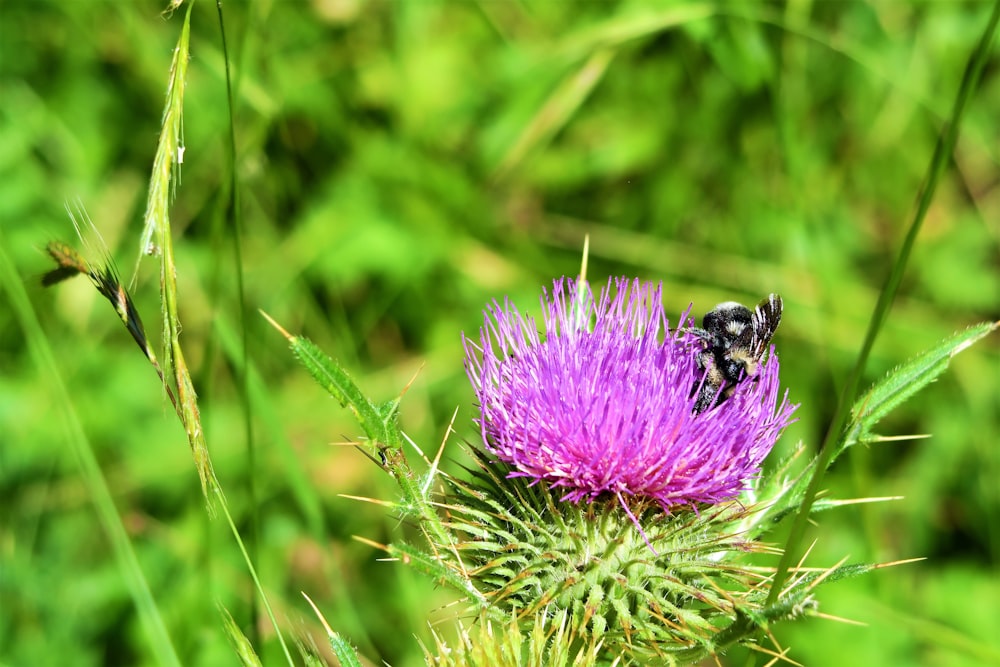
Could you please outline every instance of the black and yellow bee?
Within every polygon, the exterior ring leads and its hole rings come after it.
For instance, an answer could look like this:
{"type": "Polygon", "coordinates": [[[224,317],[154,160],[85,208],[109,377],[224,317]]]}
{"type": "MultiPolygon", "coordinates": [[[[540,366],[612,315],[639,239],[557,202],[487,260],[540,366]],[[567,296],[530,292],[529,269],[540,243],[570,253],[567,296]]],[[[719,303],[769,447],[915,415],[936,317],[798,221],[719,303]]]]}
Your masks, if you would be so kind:
{"type": "Polygon", "coordinates": [[[753,311],[741,304],[734,302],[721,303],[703,316],[702,327],[690,330],[704,342],[704,346],[697,354],[697,364],[702,373],[696,379],[692,393],[698,393],[693,412],[698,414],[720,403],[731,396],[740,382],[756,376],[760,365],[765,361],[769,344],[780,322],[783,303],[778,294],[771,294],[756,306],[753,311]]]}

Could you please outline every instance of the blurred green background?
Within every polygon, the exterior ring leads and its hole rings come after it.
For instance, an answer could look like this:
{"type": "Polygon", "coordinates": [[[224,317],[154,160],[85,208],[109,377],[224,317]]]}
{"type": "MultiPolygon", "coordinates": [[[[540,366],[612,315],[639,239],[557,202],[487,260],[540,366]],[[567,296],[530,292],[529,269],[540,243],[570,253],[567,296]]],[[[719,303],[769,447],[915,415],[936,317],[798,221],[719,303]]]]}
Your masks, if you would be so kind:
{"type": "MultiPolygon", "coordinates": [[[[236,86],[236,135],[257,464],[256,502],[249,496],[249,468],[234,368],[239,366],[237,272],[223,217],[229,177],[224,63],[215,3],[198,2],[192,20],[183,177],[173,209],[184,343],[195,373],[216,470],[247,534],[252,505],[259,516],[260,574],[278,615],[290,632],[323,638],[302,591],[373,663],[417,665],[431,623],[447,634],[450,596],[351,536],[385,542],[411,530],[380,507],[342,498],[339,493],[393,499],[393,482],[346,442],[361,431],[291,358],[283,339],[255,313],[262,308],[291,332],[306,334],[343,363],[374,398],[392,399],[412,380],[401,407],[404,429],[426,451],[435,451],[458,407],[447,465],[454,471],[462,438],[475,441],[474,408],[463,371],[461,332],[476,333],[486,301],[508,295],[530,309],[553,278],[578,273],[584,235],[591,235],[589,276],[634,275],[664,283],[668,313],[780,292],[787,309],[777,338],[784,382],[801,408],[779,448],[817,447],[907,224],[937,137],[992,6],[984,2],[772,2],[764,3],[285,0],[223,5],[236,86]]],[[[216,603],[225,604],[244,628],[261,628],[259,649],[269,665],[280,655],[267,622],[248,617],[252,588],[224,523],[208,519],[184,435],[149,367],[100,296],[82,278],[42,290],[48,240],[76,241],[63,206],[78,199],[86,206],[127,278],[134,263],[170,61],[183,18],[156,1],[8,0],[0,5],[0,247],[22,280],[0,294],[0,665],[115,665],[156,663],[71,450],[59,383],[67,387],[184,664],[238,664],[221,628],[216,603]],[[33,341],[6,299],[23,288],[29,296],[45,338],[33,341]],[[30,345],[50,346],[61,374],[43,373],[30,345]]],[[[846,508],[820,516],[810,563],[928,559],[820,590],[821,611],[867,624],[861,628],[822,618],[775,629],[790,658],[807,665],[1000,665],[1000,424],[998,340],[995,335],[955,359],[949,372],[881,425],[885,435],[930,433],[933,438],[852,449],[827,480],[837,497],[904,496],[902,501],[846,508]]],[[[1000,76],[996,44],[866,376],[866,384],[959,328],[1000,316],[1000,76]]],[[[159,330],[156,264],[145,261],[133,292],[151,335],[159,330]]],[[[733,651],[721,663],[742,665],[746,652],[733,651]]]]}

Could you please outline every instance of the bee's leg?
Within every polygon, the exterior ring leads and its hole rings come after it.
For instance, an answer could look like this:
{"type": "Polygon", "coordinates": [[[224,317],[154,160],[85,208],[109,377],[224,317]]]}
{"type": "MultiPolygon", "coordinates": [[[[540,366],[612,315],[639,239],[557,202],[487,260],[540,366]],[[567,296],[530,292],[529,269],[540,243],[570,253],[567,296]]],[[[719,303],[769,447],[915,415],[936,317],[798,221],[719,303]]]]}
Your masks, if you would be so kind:
{"type": "Polygon", "coordinates": [[[697,393],[696,401],[693,410],[694,414],[699,414],[721,402],[725,395],[719,391],[725,383],[725,379],[710,353],[706,357],[699,357],[699,361],[705,360],[706,365],[705,374],[693,385],[692,394],[697,393]]]}
{"type": "Polygon", "coordinates": [[[714,362],[714,356],[711,350],[705,349],[697,353],[696,358],[696,364],[699,370],[703,371],[713,366],[714,362]]]}
{"type": "Polygon", "coordinates": [[[715,403],[718,392],[718,388],[713,386],[707,382],[701,382],[700,386],[696,384],[698,395],[693,410],[694,414],[699,414],[712,407],[715,403]]]}

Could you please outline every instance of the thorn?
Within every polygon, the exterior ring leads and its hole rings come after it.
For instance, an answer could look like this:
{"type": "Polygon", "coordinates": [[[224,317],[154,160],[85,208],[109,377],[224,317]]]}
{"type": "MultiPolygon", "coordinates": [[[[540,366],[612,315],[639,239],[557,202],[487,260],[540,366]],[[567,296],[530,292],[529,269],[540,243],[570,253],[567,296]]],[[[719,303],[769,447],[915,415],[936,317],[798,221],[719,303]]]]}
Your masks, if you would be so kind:
{"type": "Polygon", "coordinates": [[[803,566],[804,562],[807,558],[816,545],[818,541],[814,539],[813,541],[806,550],[797,565],[797,568],[801,568],[803,566]]]}
{"type": "Polygon", "coordinates": [[[367,497],[357,496],[346,494],[337,494],[339,497],[364,502],[394,509],[395,509],[401,506],[391,501],[381,500],[367,497]]]}
{"type": "Polygon", "coordinates": [[[820,612],[813,612],[812,616],[829,620],[862,627],[868,627],[869,624],[859,621],[820,612]]]}
{"type": "Polygon", "coordinates": [[[321,623],[327,632],[328,637],[335,637],[336,635],[312,599],[303,591],[302,594],[312,608],[321,623]]]}
{"type": "Polygon", "coordinates": [[[826,504],[837,507],[850,505],[902,500],[905,496],[888,496],[884,497],[875,497],[839,500],[834,500],[824,501],[826,504]]]}
{"type": "MultiPolygon", "coordinates": [[[[380,454],[382,460],[381,460],[368,452],[361,445],[355,444],[354,446],[357,450],[374,463],[381,469],[386,470],[386,466],[384,456],[380,454]]],[[[336,445],[342,443],[330,443],[336,445]]]]}
{"type": "MultiPolygon", "coordinates": [[[[389,550],[388,545],[382,544],[360,536],[352,535],[352,539],[377,549],[388,552],[389,550]]],[[[390,560],[400,560],[395,558],[390,560]]]]}
{"type": "Polygon", "coordinates": [[[790,569],[790,572],[793,571],[800,576],[791,578],[786,588],[782,590],[779,596],[784,596],[789,594],[794,588],[798,586],[807,571],[804,567],[804,562],[817,544],[817,540],[814,540],[805,551],[794,568],[790,569]]]}
{"type": "Polygon", "coordinates": [[[291,343],[295,343],[296,337],[292,335],[282,327],[262,309],[258,309],[258,312],[275,328],[291,343]]]}
{"type": "Polygon", "coordinates": [[[928,559],[925,557],[918,557],[916,558],[904,559],[900,560],[877,564],[873,566],[873,569],[879,569],[918,562],[923,561],[928,559]]]}
{"type": "Polygon", "coordinates": [[[458,406],[456,406],[441,443],[433,462],[430,467],[425,486],[422,490],[422,496],[427,497],[432,483],[437,473],[440,460],[449,435],[454,432],[453,428],[459,410],[458,406]]]}
{"type": "MultiPolygon", "coordinates": [[[[769,667],[775,665],[780,661],[798,667],[803,667],[802,664],[787,657],[787,651],[790,649],[785,649],[779,654],[775,655],[773,659],[766,664],[765,667],[769,667]]],[[[769,653],[768,651],[762,649],[762,652],[769,653]]]]}
{"type": "Polygon", "coordinates": [[[399,395],[400,400],[406,394],[426,365],[426,361],[421,363],[421,364],[401,391],[399,395]]]}
{"type": "Polygon", "coordinates": [[[887,436],[873,436],[864,440],[865,443],[904,441],[930,438],[933,434],[903,434],[905,435],[887,436]]]}
{"type": "Polygon", "coordinates": [[[429,466],[430,462],[422,450],[416,442],[405,433],[401,433],[406,441],[418,454],[425,463],[429,466]]]}

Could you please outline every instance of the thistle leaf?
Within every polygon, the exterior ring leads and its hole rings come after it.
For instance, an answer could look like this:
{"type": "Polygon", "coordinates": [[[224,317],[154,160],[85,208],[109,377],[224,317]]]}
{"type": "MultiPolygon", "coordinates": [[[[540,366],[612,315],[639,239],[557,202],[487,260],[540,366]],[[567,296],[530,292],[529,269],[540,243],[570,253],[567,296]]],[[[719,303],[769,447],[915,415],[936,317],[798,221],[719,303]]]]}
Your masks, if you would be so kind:
{"type": "Polygon", "coordinates": [[[361,662],[357,652],[351,644],[338,633],[332,633],[329,637],[331,647],[338,659],[339,663],[342,667],[361,667],[361,662]]]}
{"type": "Polygon", "coordinates": [[[1000,327],[1000,322],[978,324],[950,337],[936,346],[890,372],[884,379],[877,383],[855,403],[843,448],[870,438],[872,430],[877,423],[890,412],[937,378],[945,371],[953,357],[990,333],[1000,327]]]}
{"type": "Polygon", "coordinates": [[[386,545],[385,552],[407,564],[423,574],[429,576],[438,584],[444,584],[465,595],[470,603],[474,604],[481,610],[485,612],[493,612],[487,599],[473,584],[471,580],[467,575],[463,576],[451,563],[424,552],[420,549],[404,543],[386,545]]]}
{"type": "Polygon", "coordinates": [[[366,396],[345,369],[307,338],[292,335],[266,314],[262,314],[288,341],[293,353],[319,384],[337,401],[352,412],[368,439],[368,455],[395,479],[403,494],[403,500],[400,506],[402,514],[418,517],[425,532],[436,544],[451,544],[451,539],[443,527],[434,507],[430,504],[426,486],[419,483],[403,452],[404,436],[398,424],[398,399],[376,404],[366,396]]]}
{"type": "Polygon", "coordinates": [[[352,412],[370,441],[396,448],[401,447],[402,437],[398,424],[398,402],[394,401],[381,405],[377,405],[368,399],[351,377],[337,362],[328,356],[309,339],[299,336],[287,336],[293,353],[319,384],[344,407],[352,412]]]}

